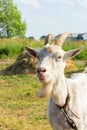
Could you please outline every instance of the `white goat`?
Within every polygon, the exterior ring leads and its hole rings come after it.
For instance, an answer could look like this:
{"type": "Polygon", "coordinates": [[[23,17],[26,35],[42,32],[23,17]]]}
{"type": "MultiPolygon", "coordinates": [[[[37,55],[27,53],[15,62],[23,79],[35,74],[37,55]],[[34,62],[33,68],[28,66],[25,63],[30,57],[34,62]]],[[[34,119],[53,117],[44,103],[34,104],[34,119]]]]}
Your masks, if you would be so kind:
{"type": "MultiPolygon", "coordinates": [[[[41,82],[42,83],[42,87],[39,94],[40,97],[45,97],[50,95],[48,94],[51,94],[50,101],[49,100],[48,117],[49,121],[53,129],[54,130],[87,130],[86,122],[87,118],[87,74],[85,73],[80,74],[74,78],[66,78],[64,75],[65,62],[68,58],[73,57],[78,54],[83,50],[83,47],[82,47],[65,52],[61,47],[64,41],[67,37],[69,34],[70,33],[65,33],[60,36],[59,36],[54,45],[48,45],[50,44],[45,42],[45,46],[42,49],[38,50],[33,49],[29,47],[25,46],[26,52],[38,58],[38,65],[37,72],[37,76],[41,82]]],[[[51,35],[48,35],[48,39],[50,36],[51,35]]]]}

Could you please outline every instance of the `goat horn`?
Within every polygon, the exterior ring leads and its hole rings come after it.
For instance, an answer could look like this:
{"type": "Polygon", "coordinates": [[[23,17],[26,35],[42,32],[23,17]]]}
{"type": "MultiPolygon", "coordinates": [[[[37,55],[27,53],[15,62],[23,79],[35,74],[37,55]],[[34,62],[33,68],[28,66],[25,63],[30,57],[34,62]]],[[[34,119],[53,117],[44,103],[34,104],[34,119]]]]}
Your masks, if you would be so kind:
{"type": "Polygon", "coordinates": [[[56,41],[55,40],[55,45],[57,45],[61,47],[64,42],[68,36],[72,36],[72,34],[68,32],[64,32],[66,33],[61,34],[58,36],[56,37],[58,37],[56,41]]]}
{"type": "Polygon", "coordinates": [[[44,45],[45,45],[51,42],[50,41],[52,38],[53,40],[53,34],[48,34],[45,41],[44,45]]]}

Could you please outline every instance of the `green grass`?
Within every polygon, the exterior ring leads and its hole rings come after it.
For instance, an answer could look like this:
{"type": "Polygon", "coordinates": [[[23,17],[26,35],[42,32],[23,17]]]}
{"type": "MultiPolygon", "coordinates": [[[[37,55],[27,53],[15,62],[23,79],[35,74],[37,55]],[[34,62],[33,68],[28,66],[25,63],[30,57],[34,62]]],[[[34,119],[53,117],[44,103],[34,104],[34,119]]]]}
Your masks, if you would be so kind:
{"type": "Polygon", "coordinates": [[[33,75],[20,75],[18,76],[0,76],[0,130],[35,130],[42,130],[46,129],[47,130],[51,130],[51,129],[48,122],[47,117],[47,108],[48,100],[46,99],[39,99],[37,95],[39,91],[40,87],[40,84],[36,77],[33,75]]]}
{"type": "MultiPolygon", "coordinates": [[[[24,46],[27,45],[33,48],[39,49],[37,48],[42,48],[44,44],[44,41],[39,41],[26,39],[22,39],[18,38],[20,39],[0,39],[0,58],[11,57],[9,58],[16,57],[23,51],[24,51],[24,46]]],[[[73,41],[66,41],[63,46],[63,49],[67,51],[68,50],[69,50],[80,47],[80,46],[84,46],[84,50],[78,55],[73,59],[76,59],[87,60],[87,41],[86,43],[82,41],[83,42],[73,41]]]]}
{"type": "Polygon", "coordinates": [[[84,48],[82,52],[78,55],[73,58],[75,60],[79,59],[80,60],[87,60],[87,42],[80,41],[82,42],[74,41],[69,42],[71,41],[67,42],[65,42],[63,46],[63,48],[65,51],[73,49],[78,48],[82,46],[84,46],[84,48]]]}
{"type": "Polygon", "coordinates": [[[24,39],[0,39],[0,58],[4,58],[8,57],[12,58],[13,57],[17,57],[23,50],[24,52],[24,47],[25,45],[29,46],[33,48],[36,48],[37,49],[42,47],[43,45],[43,41],[39,42],[39,41],[24,39]]]}

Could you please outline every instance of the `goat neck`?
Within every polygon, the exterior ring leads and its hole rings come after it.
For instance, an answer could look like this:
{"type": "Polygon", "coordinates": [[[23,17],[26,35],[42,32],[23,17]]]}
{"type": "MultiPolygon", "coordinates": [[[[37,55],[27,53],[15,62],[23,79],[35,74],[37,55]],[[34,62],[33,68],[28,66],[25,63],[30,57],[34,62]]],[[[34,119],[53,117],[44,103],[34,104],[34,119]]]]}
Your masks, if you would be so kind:
{"type": "Polygon", "coordinates": [[[66,102],[67,95],[69,94],[68,91],[68,86],[66,80],[67,80],[64,76],[64,75],[60,77],[59,80],[57,80],[53,87],[52,93],[52,97],[56,105],[58,105],[60,107],[64,106],[64,105],[66,102]]]}

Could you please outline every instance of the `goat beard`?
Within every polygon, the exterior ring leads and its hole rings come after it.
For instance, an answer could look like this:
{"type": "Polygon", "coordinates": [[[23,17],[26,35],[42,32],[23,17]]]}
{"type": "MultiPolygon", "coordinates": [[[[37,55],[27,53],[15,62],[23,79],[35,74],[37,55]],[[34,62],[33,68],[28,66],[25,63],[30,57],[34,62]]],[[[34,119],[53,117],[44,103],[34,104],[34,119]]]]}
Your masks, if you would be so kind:
{"type": "Polygon", "coordinates": [[[47,97],[49,96],[52,90],[52,84],[50,83],[46,83],[48,84],[43,84],[40,91],[38,95],[40,98],[47,97]]]}

